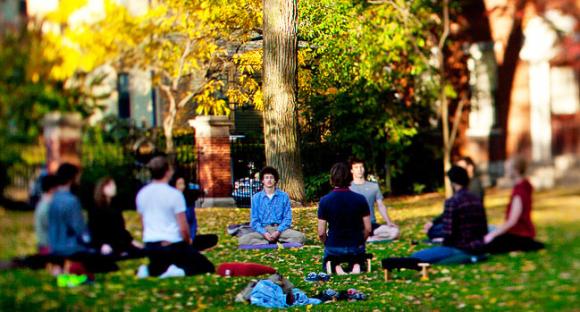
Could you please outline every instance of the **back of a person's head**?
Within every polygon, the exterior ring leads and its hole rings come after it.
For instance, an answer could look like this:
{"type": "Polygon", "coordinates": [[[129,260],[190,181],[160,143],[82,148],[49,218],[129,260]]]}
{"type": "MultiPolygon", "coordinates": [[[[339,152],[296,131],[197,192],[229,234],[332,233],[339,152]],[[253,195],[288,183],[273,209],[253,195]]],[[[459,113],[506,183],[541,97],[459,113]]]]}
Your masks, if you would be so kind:
{"type": "Polygon", "coordinates": [[[46,176],[42,176],[40,181],[42,194],[43,193],[45,193],[49,192],[55,188],[59,186],[59,181],[56,175],[44,175],[46,176]]]}
{"type": "Polygon", "coordinates": [[[519,174],[520,176],[524,176],[526,174],[527,168],[527,162],[523,157],[519,156],[513,156],[511,160],[513,170],[519,174]]]}
{"type": "Polygon", "coordinates": [[[350,169],[355,164],[362,164],[364,167],[364,161],[361,159],[355,156],[351,156],[348,161],[350,169]]]}
{"type": "Polygon", "coordinates": [[[59,166],[56,175],[58,182],[59,185],[65,185],[74,181],[79,172],[79,168],[76,166],[72,164],[68,163],[64,163],[59,166]]]}
{"type": "Polygon", "coordinates": [[[462,186],[465,187],[469,185],[469,177],[467,172],[464,168],[455,165],[451,167],[451,168],[447,173],[447,175],[452,183],[454,183],[462,186]]]}
{"type": "Polygon", "coordinates": [[[170,168],[169,162],[165,156],[156,156],[150,160],[147,166],[149,168],[151,175],[152,179],[157,180],[163,179],[170,168]]]}
{"type": "Polygon", "coordinates": [[[330,171],[330,182],[333,187],[349,187],[352,180],[352,175],[350,171],[350,166],[343,162],[340,162],[333,165],[330,171]]]}
{"type": "Polygon", "coordinates": [[[280,181],[279,180],[279,175],[278,170],[273,167],[269,166],[265,166],[260,172],[260,181],[262,181],[263,180],[265,175],[268,174],[269,174],[273,175],[276,182],[280,181]]]}

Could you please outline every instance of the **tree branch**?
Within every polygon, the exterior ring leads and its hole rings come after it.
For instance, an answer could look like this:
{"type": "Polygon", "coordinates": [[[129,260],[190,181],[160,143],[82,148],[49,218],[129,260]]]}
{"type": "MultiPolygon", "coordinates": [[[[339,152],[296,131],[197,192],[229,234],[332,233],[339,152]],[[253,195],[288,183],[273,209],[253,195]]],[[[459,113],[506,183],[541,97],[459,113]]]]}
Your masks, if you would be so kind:
{"type": "Polygon", "coordinates": [[[192,41],[188,40],[185,47],[184,51],[180,58],[178,72],[177,76],[173,79],[172,90],[177,90],[181,76],[183,71],[185,60],[186,56],[187,57],[191,50],[192,41]]]}

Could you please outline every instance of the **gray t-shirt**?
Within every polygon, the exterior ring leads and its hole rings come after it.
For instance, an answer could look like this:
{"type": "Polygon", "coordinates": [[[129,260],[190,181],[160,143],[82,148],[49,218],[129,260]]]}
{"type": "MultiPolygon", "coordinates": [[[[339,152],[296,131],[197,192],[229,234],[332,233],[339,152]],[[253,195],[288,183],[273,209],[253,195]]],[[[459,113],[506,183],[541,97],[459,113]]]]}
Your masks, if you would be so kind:
{"type": "Polygon", "coordinates": [[[350,190],[356,193],[363,195],[366,199],[369,206],[370,213],[371,219],[371,223],[376,223],[376,219],[374,209],[374,205],[377,200],[383,200],[383,196],[378,184],[374,182],[366,181],[362,184],[356,184],[351,181],[350,190]]]}

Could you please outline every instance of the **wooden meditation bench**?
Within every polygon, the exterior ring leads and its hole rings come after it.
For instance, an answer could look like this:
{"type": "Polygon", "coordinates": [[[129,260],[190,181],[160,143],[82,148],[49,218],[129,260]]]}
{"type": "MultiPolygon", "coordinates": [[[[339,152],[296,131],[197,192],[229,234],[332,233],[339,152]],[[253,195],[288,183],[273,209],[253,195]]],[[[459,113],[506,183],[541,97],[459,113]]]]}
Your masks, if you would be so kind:
{"type": "Polygon", "coordinates": [[[371,272],[371,260],[375,256],[372,254],[366,253],[356,256],[345,255],[341,256],[334,256],[330,255],[325,257],[323,261],[328,275],[331,275],[332,273],[336,273],[335,266],[344,263],[349,263],[349,267],[351,267],[355,264],[360,264],[362,272],[366,268],[366,272],[371,272]]]}
{"type": "Polygon", "coordinates": [[[400,269],[410,269],[418,271],[421,271],[421,280],[428,280],[428,268],[431,264],[423,262],[416,258],[404,257],[402,258],[385,258],[381,260],[381,262],[384,272],[384,280],[387,281],[389,280],[389,270],[400,269]]]}

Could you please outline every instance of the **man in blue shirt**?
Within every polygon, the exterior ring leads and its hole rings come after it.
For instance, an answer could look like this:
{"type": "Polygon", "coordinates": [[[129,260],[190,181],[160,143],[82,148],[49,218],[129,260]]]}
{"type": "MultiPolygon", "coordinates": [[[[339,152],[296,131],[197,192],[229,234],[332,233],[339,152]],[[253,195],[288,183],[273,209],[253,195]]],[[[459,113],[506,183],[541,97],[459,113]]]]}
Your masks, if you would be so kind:
{"type": "Polygon", "coordinates": [[[59,183],[59,187],[53,196],[52,202],[49,207],[48,218],[48,227],[49,245],[50,251],[54,254],[64,256],[70,256],[77,253],[89,251],[88,244],[90,240],[89,232],[84,219],[80,202],[78,198],[70,191],[71,187],[78,179],[79,169],[75,166],[68,163],[64,163],[59,168],[56,174],[59,183]]]}
{"type": "Polygon", "coordinates": [[[276,187],[279,177],[278,171],[272,167],[264,167],[260,173],[260,179],[263,185],[263,189],[252,197],[251,206],[251,227],[255,231],[244,235],[239,238],[240,245],[253,245],[266,244],[280,242],[291,242],[303,244],[305,240],[305,235],[297,230],[290,229],[292,221],[292,214],[290,200],[287,194],[276,187]]]}

